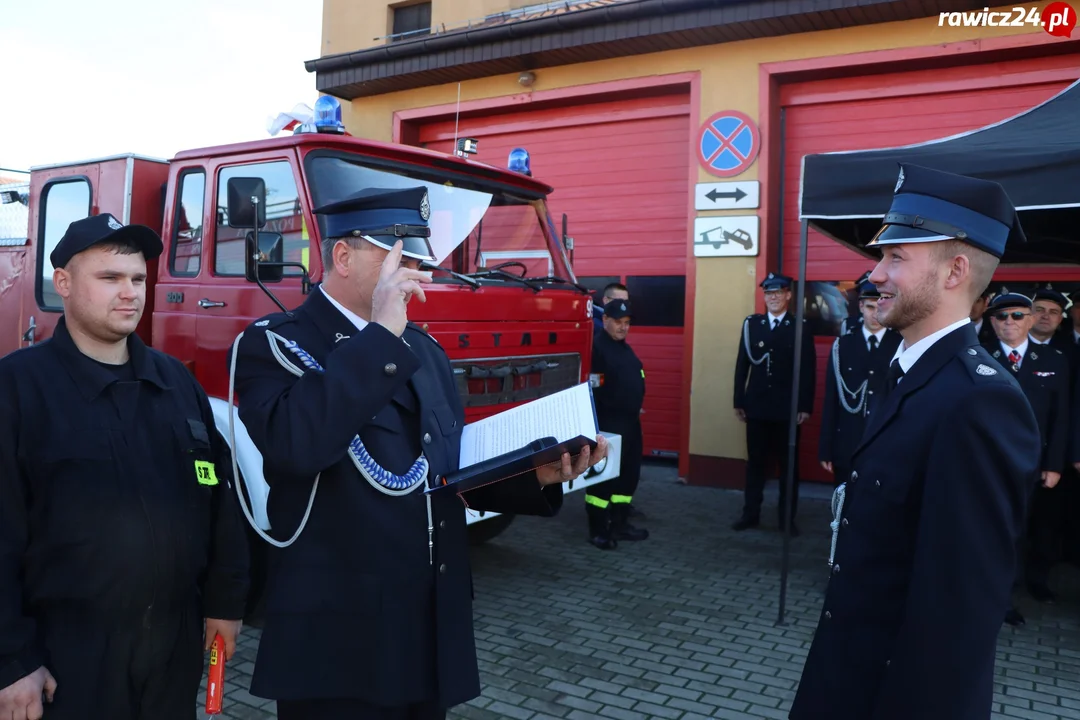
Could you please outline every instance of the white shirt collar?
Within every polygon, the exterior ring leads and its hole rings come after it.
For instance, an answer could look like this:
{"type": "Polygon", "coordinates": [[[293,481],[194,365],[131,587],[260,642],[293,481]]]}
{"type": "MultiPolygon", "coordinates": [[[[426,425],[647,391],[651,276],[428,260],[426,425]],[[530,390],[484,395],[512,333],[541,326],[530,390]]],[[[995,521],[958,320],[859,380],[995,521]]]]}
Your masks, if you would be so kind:
{"type": "Polygon", "coordinates": [[[772,327],[777,323],[774,321],[781,321],[787,316],[787,310],[785,312],[779,315],[775,315],[770,312],[768,314],[770,317],[770,327],[772,327]]]}
{"type": "Polygon", "coordinates": [[[899,358],[899,364],[906,375],[911,368],[926,351],[941,338],[958,329],[970,323],[970,318],[965,318],[937,331],[917,342],[906,350],[904,342],[899,345],[893,359],[899,358]]]}
{"type": "Polygon", "coordinates": [[[883,327],[876,332],[870,332],[864,323],[862,326],[862,331],[864,339],[869,344],[869,339],[872,335],[877,337],[879,346],[887,329],[883,327]]]}
{"type": "Polygon", "coordinates": [[[980,320],[974,322],[976,333],[982,332],[981,331],[982,324],[983,322],[983,318],[978,319],[980,320]]]}
{"type": "Polygon", "coordinates": [[[1012,348],[1002,341],[998,340],[1006,357],[1012,352],[1014,351],[1018,353],[1022,360],[1026,353],[1030,339],[1026,338],[1017,348],[1012,348]]]}
{"type": "Polygon", "coordinates": [[[364,329],[369,323],[345,307],[325,291],[324,287],[320,285],[320,289],[331,304],[335,307],[347,318],[354,324],[358,331],[364,329]]]}
{"type": "Polygon", "coordinates": [[[1041,341],[1034,336],[1029,334],[1028,339],[1031,343],[1035,344],[1044,345],[1049,345],[1050,341],[1049,339],[1045,341],[1041,341]]]}

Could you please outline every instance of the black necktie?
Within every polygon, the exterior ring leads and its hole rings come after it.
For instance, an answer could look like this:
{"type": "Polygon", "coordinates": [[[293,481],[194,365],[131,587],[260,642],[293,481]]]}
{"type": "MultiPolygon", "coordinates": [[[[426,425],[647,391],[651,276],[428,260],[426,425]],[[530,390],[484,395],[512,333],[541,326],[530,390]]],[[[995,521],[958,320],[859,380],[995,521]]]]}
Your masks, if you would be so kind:
{"type": "Polygon", "coordinates": [[[898,359],[894,359],[890,365],[887,376],[887,388],[890,390],[896,386],[905,373],[901,367],[898,359]]]}
{"type": "Polygon", "coordinates": [[[878,339],[876,335],[871,335],[869,338],[869,344],[870,352],[873,353],[878,347],[878,339]]]}
{"type": "Polygon", "coordinates": [[[771,329],[774,330],[778,327],[780,321],[779,318],[773,318],[773,324],[771,329]]]}

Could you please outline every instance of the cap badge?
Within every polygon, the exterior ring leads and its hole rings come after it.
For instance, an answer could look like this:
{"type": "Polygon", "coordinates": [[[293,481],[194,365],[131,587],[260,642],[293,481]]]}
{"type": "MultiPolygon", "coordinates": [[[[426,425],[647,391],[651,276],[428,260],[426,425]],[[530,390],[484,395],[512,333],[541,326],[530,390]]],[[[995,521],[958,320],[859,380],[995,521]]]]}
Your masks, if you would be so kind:
{"type": "Polygon", "coordinates": [[[1030,353],[1030,356],[1032,360],[1038,360],[1038,356],[1034,351],[1030,353]]]}
{"type": "Polygon", "coordinates": [[[898,192],[902,185],[905,179],[903,168],[901,168],[897,181],[894,188],[894,193],[898,192]]]}
{"type": "Polygon", "coordinates": [[[976,371],[979,375],[988,376],[996,375],[997,371],[984,364],[980,364],[976,369],[976,371]]]}
{"type": "Polygon", "coordinates": [[[269,325],[269,320],[261,320],[257,322],[256,321],[255,326],[260,327],[264,327],[268,325],[269,325]]]}
{"type": "Polygon", "coordinates": [[[115,230],[119,230],[123,227],[116,219],[110,216],[108,221],[108,225],[111,229],[115,230]]]}
{"type": "Polygon", "coordinates": [[[425,190],[420,206],[420,213],[422,218],[425,222],[429,220],[430,216],[430,206],[428,194],[425,190]]]}
{"type": "Polygon", "coordinates": [[[774,274],[775,273],[770,272],[767,277],[767,279],[772,279],[775,277],[774,274]]]}
{"type": "Polygon", "coordinates": [[[621,303],[620,305],[620,309],[621,311],[625,311],[626,310],[626,306],[625,303],[621,303]]]}

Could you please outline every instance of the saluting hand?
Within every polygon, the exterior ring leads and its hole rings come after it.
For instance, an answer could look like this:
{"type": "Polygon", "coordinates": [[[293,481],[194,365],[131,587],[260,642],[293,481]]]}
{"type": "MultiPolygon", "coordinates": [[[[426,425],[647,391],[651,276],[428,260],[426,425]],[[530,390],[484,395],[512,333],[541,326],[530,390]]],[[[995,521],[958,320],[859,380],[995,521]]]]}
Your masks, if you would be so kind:
{"type": "Polygon", "coordinates": [[[585,446],[573,462],[569,453],[563,453],[560,463],[554,463],[537,468],[536,473],[540,483],[543,486],[567,482],[583,474],[587,469],[600,461],[607,456],[608,443],[604,435],[598,435],[596,452],[591,452],[590,446],[585,446]]]}
{"type": "Polygon", "coordinates": [[[422,302],[426,302],[426,297],[420,283],[431,283],[430,274],[401,265],[403,243],[399,239],[383,261],[379,279],[373,293],[372,306],[372,321],[382,325],[398,337],[402,335],[408,321],[406,309],[408,303],[414,295],[422,302]]]}

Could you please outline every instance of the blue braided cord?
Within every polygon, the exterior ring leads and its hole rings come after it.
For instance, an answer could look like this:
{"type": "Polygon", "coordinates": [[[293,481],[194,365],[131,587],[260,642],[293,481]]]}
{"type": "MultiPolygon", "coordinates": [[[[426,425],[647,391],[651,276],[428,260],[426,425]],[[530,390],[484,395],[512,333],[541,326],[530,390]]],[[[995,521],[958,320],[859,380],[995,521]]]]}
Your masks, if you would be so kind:
{"type": "MultiPolygon", "coordinates": [[[[382,486],[392,490],[404,490],[418,483],[428,470],[428,462],[422,454],[404,476],[399,476],[388,471],[380,466],[369,454],[358,435],[350,442],[350,448],[358,461],[372,478],[382,486]]],[[[288,339],[285,344],[291,352],[295,354],[306,367],[317,372],[324,372],[320,364],[294,341],[288,339]]]]}

